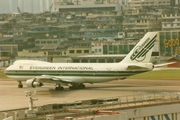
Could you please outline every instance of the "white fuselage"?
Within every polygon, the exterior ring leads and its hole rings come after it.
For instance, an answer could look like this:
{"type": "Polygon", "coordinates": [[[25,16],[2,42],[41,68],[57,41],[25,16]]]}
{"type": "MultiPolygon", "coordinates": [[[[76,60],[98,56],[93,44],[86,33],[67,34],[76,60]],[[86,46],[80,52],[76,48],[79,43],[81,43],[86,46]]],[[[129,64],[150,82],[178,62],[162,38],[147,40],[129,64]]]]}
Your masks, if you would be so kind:
{"type": "Polygon", "coordinates": [[[9,77],[18,81],[25,81],[27,80],[38,76],[47,75],[53,76],[57,78],[64,79],[70,79],[72,82],[77,83],[93,83],[104,82],[113,80],[122,79],[128,76],[134,75],[135,74],[152,70],[153,68],[151,63],[135,63],[131,64],[123,63],[52,63],[37,61],[26,61],[22,60],[16,62],[12,65],[6,69],[5,74],[9,77]],[[132,70],[130,71],[126,68],[130,65],[137,65],[144,68],[144,67],[148,69],[146,70],[132,70]]]}

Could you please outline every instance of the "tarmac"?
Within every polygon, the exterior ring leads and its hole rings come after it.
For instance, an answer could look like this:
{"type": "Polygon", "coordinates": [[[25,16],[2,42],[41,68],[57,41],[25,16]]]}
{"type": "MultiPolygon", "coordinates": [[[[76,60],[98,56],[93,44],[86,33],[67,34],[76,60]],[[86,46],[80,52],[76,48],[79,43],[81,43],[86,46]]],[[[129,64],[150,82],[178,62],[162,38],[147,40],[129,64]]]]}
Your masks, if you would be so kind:
{"type": "Polygon", "coordinates": [[[25,91],[36,91],[38,100],[34,102],[35,106],[39,106],[47,104],[51,104],[69,102],[83,100],[102,98],[120,96],[134,95],[144,93],[180,93],[180,81],[176,80],[146,80],[128,79],[124,80],[114,81],[103,83],[89,84],[85,84],[86,88],[82,90],[69,90],[66,86],[64,91],[56,91],[55,88],[55,84],[47,84],[45,83],[43,87],[39,88],[27,88],[23,82],[25,88],[18,88],[18,83],[16,80],[8,79],[0,79],[0,111],[12,109],[16,109],[28,107],[28,102],[26,97],[25,96],[25,91]]]}

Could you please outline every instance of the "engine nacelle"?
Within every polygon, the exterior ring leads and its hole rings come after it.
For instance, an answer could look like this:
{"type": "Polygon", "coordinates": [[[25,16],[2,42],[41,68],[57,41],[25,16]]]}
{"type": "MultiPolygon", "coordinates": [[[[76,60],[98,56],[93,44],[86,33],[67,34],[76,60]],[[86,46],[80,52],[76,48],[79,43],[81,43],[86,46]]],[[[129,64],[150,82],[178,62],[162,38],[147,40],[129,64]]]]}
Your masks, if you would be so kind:
{"type": "Polygon", "coordinates": [[[36,81],[35,82],[36,78],[32,78],[34,79],[30,79],[26,81],[26,85],[27,87],[31,87],[35,88],[36,87],[41,87],[43,84],[36,81]]]}

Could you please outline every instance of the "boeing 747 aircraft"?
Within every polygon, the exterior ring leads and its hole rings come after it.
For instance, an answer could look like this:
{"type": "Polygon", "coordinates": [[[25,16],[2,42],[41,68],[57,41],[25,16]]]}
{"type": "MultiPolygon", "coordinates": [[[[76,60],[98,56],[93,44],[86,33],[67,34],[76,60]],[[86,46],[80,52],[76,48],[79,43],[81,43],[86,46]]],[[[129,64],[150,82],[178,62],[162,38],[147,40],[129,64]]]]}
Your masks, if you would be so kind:
{"type": "Polygon", "coordinates": [[[52,63],[39,61],[29,60],[20,60],[16,61],[10,66],[5,70],[5,74],[10,78],[17,80],[19,83],[18,87],[23,88],[22,81],[26,81],[27,88],[28,87],[40,87],[45,83],[54,83],[58,86],[56,86],[56,90],[64,90],[63,86],[69,86],[69,89],[82,89],[86,86],[82,83],[97,83],[110,81],[115,80],[120,80],[124,79],[128,76],[129,76],[140,73],[150,71],[154,68],[154,66],[150,61],[151,56],[153,47],[156,39],[157,33],[155,32],[149,32],[144,35],[144,36],[138,43],[122,61],[118,63],[52,63]]]}

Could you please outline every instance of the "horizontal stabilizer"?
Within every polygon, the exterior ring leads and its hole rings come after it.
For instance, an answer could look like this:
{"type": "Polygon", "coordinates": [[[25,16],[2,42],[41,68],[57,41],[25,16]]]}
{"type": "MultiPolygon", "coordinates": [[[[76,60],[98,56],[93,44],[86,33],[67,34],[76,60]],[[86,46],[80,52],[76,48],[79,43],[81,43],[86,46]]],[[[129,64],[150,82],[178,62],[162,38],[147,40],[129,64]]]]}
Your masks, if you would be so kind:
{"type": "Polygon", "coordinates": [[[148,70],[148,68],[147,67],[143,67],[134,65],[129,65],[126,69],[126,70],[131,71],[139,71],[148,70]]]}
{"type": "Polygon", "coordinates": [[[173,64],[177,62],[168,62],[170,63],[165,63],[154,65],[154,68],[166,66],[170,64],[173,64]]]}

